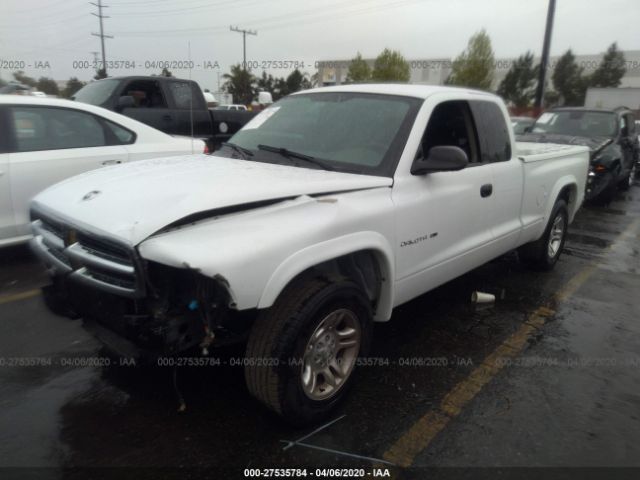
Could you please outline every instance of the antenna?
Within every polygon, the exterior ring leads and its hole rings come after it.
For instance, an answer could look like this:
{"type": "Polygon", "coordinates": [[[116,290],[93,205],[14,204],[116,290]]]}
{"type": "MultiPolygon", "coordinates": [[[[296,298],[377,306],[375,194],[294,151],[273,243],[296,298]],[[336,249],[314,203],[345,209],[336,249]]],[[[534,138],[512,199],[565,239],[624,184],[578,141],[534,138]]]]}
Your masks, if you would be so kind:
{"type": "Polygon", "coordinates": [[[194,135],[193,112],[193,85],[191,82],[192,77],[191,72],[192,72],[191,59],[191,50],[190,41],[188,41],[188,50],[189,72],[189,78],[190,98],[189,96],[190,102],[190,120],[191,142],[191,153],[194,154],[194,135]]]}

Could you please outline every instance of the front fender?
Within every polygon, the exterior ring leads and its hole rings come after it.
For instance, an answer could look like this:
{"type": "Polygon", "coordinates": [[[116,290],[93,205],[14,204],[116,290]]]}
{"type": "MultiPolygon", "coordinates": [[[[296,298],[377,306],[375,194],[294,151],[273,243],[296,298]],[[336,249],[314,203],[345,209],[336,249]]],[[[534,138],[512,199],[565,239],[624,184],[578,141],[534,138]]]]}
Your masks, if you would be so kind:
{"type": "Polygon", "coordinates": [[[271,306],[286,286],[298,275],[312,267],[329,260],[352,253],[365,250],[374,251],[380,269],[382,278],[380,294],[375,310],[374,320],[379,321],[385,321],[390,318],[393,306],[393,281],[395,275],[393,250],[385,237],[379,233],[371,231],[365,231],[346,235],[309,246],[291,255],[277,267],[269,279],[262,293],[259,303],[257,308],[267,308],[271,306]]]}

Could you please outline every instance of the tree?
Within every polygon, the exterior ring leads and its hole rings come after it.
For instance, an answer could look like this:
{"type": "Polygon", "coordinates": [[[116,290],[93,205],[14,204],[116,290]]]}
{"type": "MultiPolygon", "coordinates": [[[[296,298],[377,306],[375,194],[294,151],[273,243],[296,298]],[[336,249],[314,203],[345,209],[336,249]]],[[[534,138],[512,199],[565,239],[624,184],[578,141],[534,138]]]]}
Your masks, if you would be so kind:
{"type": "Polygon", "coordinates": [[[399,51],[392,51],[387,48],[375,59],[374,68],[371,77],[374,81],[385,82],[408,82],[410,78],[410,68],[408,63],[399,51]]]}
{"type": "Polygon", "coordinates": [[[64,98],[71,98],[79,89],[83,87],[86,83],[81,81],[76,77],[71,77],[67,82],[64,89],[61,93],[64,98]]]}
{"type": "Polygon", "coordinates": [[[247,70],[243,68],[238,64],[231,67],[230,73],[225,73],[222,77],[226,80],[222,88],[228,93],[233,94],[234,102],[242,104],[248,105],[254,100],[255,92],[256,78],[247,70]]]}
{"type": "Polygon", "coordinates": [[[320,83],[319,71],[317,71],[311,75],[309,79],[310,83],[311,83],[311,87],[317,87],[321,84],[320,83]]]}
{"type": "Polygon", "coordinates": [[[40,77],[37,82],[36,86],[37,90],[38,90],[48,95],[59,95],[59,89],[57,83],[53,79],[46,77],[40,77]]]}
{"type": "Polygon", "coordinates": [[[290,73],[286,79],[287,95],[298,91],[307,89],[311,88],[311,83],[308,78],[308,74],[302,72],[297,68],[292,72],[290,73]]]}
{"type": "Polygon", "coordinates": [[[497,93],[514,106],[520,108],[524,108],[529,107],[533,100],[534,100],[539,66],[533,66],[533,53],[527,52],[523,55],[519,56],[511,66],[498,88],[497,93]]]}
{"type": "Polygon", "coordinates": [[[106,74],[106,69],[102,68],[97,70],[96,71],[96,75],[95,73],[94,79],[97,80],[103,79],[108,77],[107,72],[106,74]]]}
{"type": "Polygon", "coordinates": [[[270,74],[268,74],[263,70],[261,77],[257,79],[257,89],[260,91],[270,92],[273,96],[275,85],[275,78],[270,74]]]}
{"type": "Polygon", "coordinates": [[[470,87],[490,91],[493,79],[495,65],[495,61],[490,38],[484,29],[471,36],[466,49],[453,61],[452,67],[452,71],[446,82],[446,84],[470,87]]]}
{"type": "Polygon", "coordinates": [[[24,85],[28,86],[32,88],[36,88],[37,82],[34,78],[27,76],[24,71],[17,71],[13,73],[13,75],[14,79],[18,82],[24,85]]]}
{"type": "Polygon", "coordinates": [[[626,72],[625,59],[624,55],[617,47],[617,42],[610,45],[598,67],[589,78],[589,86],[596,87],[619,87],[622,78],[626,72]]]}
{"type": "Polygon", "coordinates": [[[349,67],[348,72],[346,79],[346,83],[363,83],[369,81],[371,78],[371,69],[366,61],[362,57],[360,53],[358,52],[355,58],[351,60],[349,67]]]}
{"type": "Polygon", "coordinates": [[[171,77],[173,76],[171,72],[165,67],[164,67],[161,72],[160,76],[167,77],[171,77]]]}
{"type": "Polygon", "coordinates": [[[588,78],[583,76],[583,69],[575,62],[575,57],[570,49],[558,59],[552,77],[552,79],[555,91],[560,95],[560,104],[567,106],[579,106],[583,105],[588,82],[588,78]]]}

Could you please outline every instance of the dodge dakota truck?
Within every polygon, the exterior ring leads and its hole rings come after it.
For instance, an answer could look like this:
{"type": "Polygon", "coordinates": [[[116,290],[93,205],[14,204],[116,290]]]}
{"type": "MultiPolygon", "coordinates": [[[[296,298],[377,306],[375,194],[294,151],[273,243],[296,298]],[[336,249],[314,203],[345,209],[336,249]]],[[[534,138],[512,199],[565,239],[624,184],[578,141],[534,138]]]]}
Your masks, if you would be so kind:
{"type": "Polygon", "coordinates": [[[504,103],[494,95],[473,90],[442,87],[386,84],[319,88],[288,96],[257,115],[214,155],[154,159],[83,174],[45,190],[32,203],[33,248],[50,270],[53,284],[46,289],[46,300],[53,310],[81,318],[88,329],[119,355],[182,355],[188,351],[207,356],[216,346],[243,341],[247,351],[243,364],[248,391],[265,405],[296,425],[318,421],[345,396],[359,358],[369,355],[373,322],[388,322],[395,307],[516,248],[522,261],[535,269],[550,270],[560,257],[569,225],[583,200],[589,164],[589,150],[581,146],[515,143],[504,103]]]}

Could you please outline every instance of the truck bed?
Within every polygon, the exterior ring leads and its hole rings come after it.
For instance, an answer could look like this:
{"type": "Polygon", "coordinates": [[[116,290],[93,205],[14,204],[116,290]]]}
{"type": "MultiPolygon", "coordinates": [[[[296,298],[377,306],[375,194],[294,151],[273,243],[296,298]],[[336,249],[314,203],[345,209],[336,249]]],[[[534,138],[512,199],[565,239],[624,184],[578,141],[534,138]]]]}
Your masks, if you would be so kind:
{"type": "Polygon", "coordinates": [[[546,143],[520,142],[516,142],[516,150],[515,155],[522,160],[526,162],[532,162],[574,155],[579,155],[589,150],[587,147],[570,145],[566,145],[546,143]]]}

